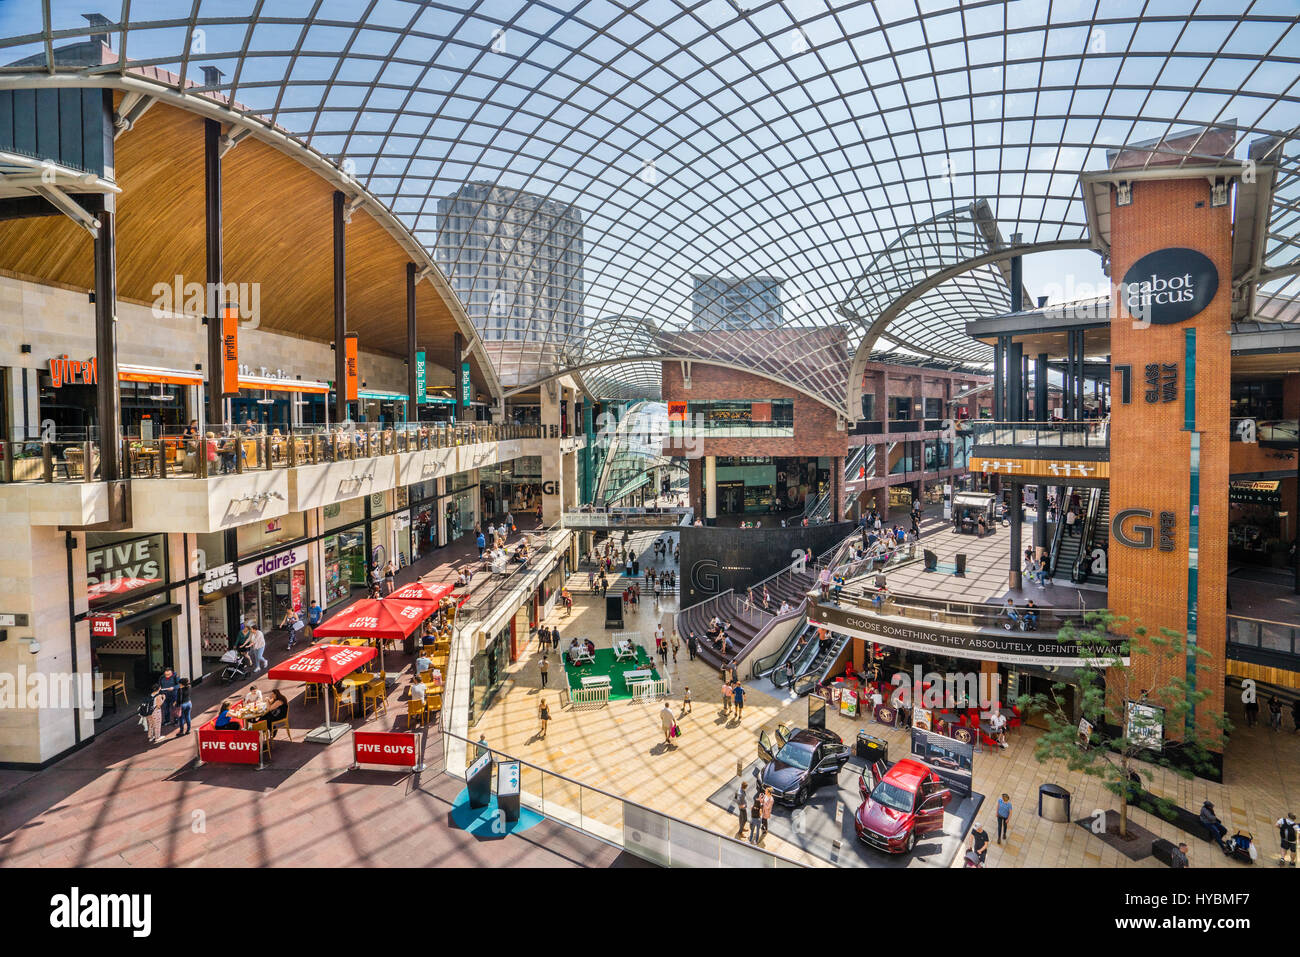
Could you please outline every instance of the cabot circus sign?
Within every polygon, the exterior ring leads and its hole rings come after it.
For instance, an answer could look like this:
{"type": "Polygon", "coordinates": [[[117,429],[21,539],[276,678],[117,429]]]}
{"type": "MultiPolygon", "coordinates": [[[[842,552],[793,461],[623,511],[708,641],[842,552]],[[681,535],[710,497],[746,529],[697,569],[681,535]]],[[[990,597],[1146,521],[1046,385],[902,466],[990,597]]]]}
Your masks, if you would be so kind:
{"type": "Polygon", "coordinates": [[[1196,250],[1174,247],[1151,252],[1137,260],[1124,275],[1121,292],[1127,312],[1136,319],[1156,325],[1177,324],[1192,318],[1205,309],[1216,295],[1219,281],[1218,271],[1210,259],[1196,250]]]}
{"type": "Polygon", "coordinates": [[[240,566],[238,576],[240,584],[248,584],[281,570],[287,569],[307,561],[307,554],[305,550],[290,549],[240,566]]]}

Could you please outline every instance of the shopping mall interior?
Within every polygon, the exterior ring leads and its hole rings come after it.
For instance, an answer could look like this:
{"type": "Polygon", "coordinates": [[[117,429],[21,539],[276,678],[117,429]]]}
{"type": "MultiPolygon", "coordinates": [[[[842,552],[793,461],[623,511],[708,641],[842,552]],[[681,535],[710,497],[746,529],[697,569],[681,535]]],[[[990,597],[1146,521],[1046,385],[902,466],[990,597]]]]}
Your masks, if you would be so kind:
{"type": "Polygon", "coordinates": [[[1283,848],[1300,762],[1300,25],[1292,2],[1073,6],[1044,0],[933,3],[523,2],[140,0],[97,10],[60,1],[0,6],[0,867],[480,866],[882,868],[1242,868],[1283,848]],[[209,808],[206,831],[190,828],[194,800],[209,808]]]}

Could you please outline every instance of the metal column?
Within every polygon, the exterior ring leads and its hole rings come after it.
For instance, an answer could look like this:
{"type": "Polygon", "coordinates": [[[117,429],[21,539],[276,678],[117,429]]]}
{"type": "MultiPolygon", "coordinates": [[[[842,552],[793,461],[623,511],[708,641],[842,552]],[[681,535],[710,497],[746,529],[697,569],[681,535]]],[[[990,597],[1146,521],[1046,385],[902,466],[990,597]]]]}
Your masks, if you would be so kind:
{"type": "Polygon", "coordinates": [[[407,421],[418,420],[419,416],[417,369],[416,354],[417,350],[416,293],[416,263],[408,262],[406,268],[406,309],[407,331],[407,390],[408,398],[406,410],[407,421]]]}
{"type": "Polygon", "coordinates": [[[224,380],[223,341],[223,314],[224,297],[218,294],[224,281],[222,177],[220,150],[221,122],[206,118],[204,143],[205,179],[205,217],[207,346],[207,423],[219,427],[225,423],[224,398],[227,386],[224,380]]]}
{"type": "MultiPolygon", "coordinates": [[[[117,358],[115,317],[116,305],[116,267],[115,206],[113,197],[105,197],[103,211],[97,214],[100,224],[94,245],[95,323],[97,367],[96,395],[100,442],[100,479],[111,482],[123,479],[119,437],[121,425],[121,416],[117,358]]],[[[85,470],[88,479],[91,473],[91,462],[87,460],[85,470]]]]}
{"type": "Polygon", "coordinates": [[[340,190],[333,193],[333,285],[335,372],[335,419],[340,424],[350,421],[349,404],[347,398],[346,338],[347,333],[346,310],[346,261],[344,216],[346,197],[340,190]]]}

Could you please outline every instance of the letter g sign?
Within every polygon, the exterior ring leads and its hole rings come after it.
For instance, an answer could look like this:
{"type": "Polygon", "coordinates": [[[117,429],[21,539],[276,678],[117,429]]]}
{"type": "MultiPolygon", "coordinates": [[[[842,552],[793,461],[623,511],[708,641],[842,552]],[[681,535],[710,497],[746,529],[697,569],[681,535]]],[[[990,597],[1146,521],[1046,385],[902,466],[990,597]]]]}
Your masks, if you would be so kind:
{"type": "Polygon", "coordinates": [[[1137,535],[1133,538],[1124,528],[1125,521],[1132,518],[1152,519],[1152,511],[1148,509],[1132,508],[1118,511],[1112,519],[1111,534],[1118,542],[1129,547],[1137,549],[1148,549],[1152,547],[1154,538],[1154,530],[1152,526],[1144,524],[1134,524],[1131,531],[1137,535]]]}

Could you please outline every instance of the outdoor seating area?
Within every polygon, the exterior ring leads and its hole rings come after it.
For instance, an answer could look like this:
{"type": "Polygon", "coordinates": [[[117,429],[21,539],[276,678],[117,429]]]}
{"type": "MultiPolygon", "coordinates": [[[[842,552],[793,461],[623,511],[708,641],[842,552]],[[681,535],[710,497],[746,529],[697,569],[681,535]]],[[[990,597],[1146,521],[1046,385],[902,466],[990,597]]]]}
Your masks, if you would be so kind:
{"type": "Polygon", "coordinates": [[[609,687],[609,700],[626,700],[637,697],[637,684],[659,681],[660,676],[648,652],[639,643],[623,650],[596,648],[586,639],[574,639],[579,643],[569,646],[576,654],[576,659],[567,648],[563,657],[569,689],[582,688],[609,687]]]}

